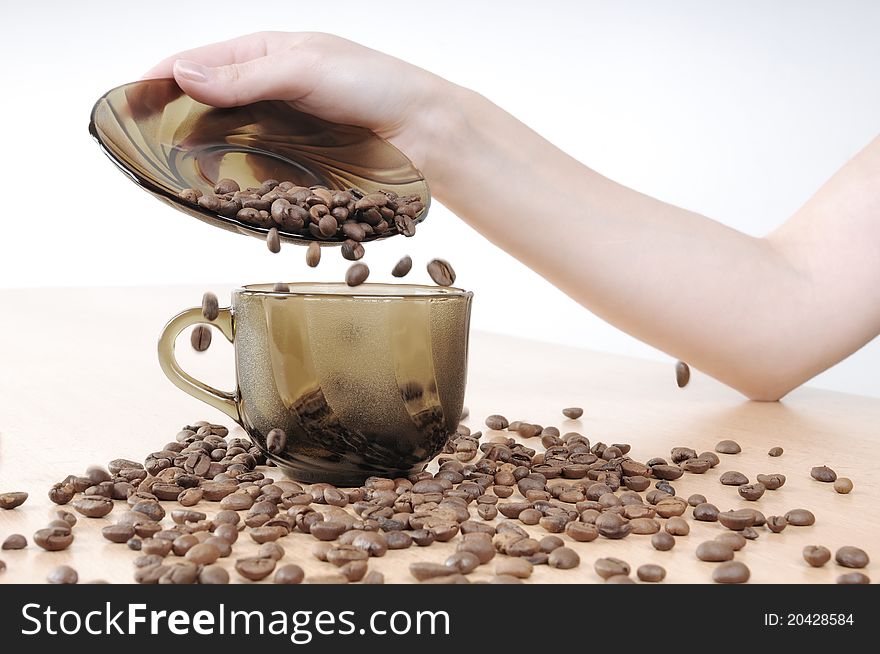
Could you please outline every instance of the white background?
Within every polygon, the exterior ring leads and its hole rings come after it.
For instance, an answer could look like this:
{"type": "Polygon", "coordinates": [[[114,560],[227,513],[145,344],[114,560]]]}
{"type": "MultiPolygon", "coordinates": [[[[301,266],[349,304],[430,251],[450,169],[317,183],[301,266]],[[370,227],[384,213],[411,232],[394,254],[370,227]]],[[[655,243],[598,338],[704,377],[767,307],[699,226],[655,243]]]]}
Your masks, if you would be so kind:
{"type": "MultiPolygon", "coordinates": [[[[269,255],[263,243],[217,230],[171,210],[137,189],[106,160],[86,132],[92,102],[107,89],[136,78],[155,61],[178,50],[260,29],[329,31],[391,53],[483,93],[573,155],[613,179],[756,235],[766,233],[798,208],[823,181],[880,131],[880,2],[824,2],[432,2],[296,1],[118,2],[20,2],[3,8],[2,147],[0,166],[5,198],[0,235],[0,287],[191,283],[212,284],[304,279],[342,279],[344,261],[329,256],[316,271],[304,269],[301,249],[289,245],[278,257],[269,255]]],[[[387,270],[406,251],[418,262],[413,279],[426,282],[423,264],[434,255],[449,259],[457,269],[459,285],[475,290],[474,327],[651,358],[668,358],[606,325],[460,222],[436,202],[417,238],[370,245],[366,260],[374,271],[387,270]]],[[[880,345],[877,341],[811,383],[817,386],[880,396],[880,345]]],[[[1,307],[2,319],[16,319],[13,307],[1,307]]]]}

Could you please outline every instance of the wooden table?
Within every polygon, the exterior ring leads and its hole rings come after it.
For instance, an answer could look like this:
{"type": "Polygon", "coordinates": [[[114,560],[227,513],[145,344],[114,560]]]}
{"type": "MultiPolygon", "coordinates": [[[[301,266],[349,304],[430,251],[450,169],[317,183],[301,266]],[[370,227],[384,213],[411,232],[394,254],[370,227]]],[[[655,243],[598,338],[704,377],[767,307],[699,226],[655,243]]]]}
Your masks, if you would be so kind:
{"type": "MultiPolygon", "coordinates": [[[[752,403],[698,373],[684,391],[675,387],[673,366],[478,332],[473,334],[467,400],[470,428],[481,429],[483,418],[492,412],[586,434],[593,441],[631,443],[634,459],[667,456],[674,445],[710,451],[721,438],[736,439],[744,448],[740,455],[721,455],[722,464],[702,476],[690,474],[673,483],[681,497],[700,492],[723,510],[748,505],[772,516],[797,507],[810,508],[818,518],[814,527],[789,527],[779,535],[764,530],[735,557],[751,567],[753,582],[832,582],[844,570],[832,562],[820,570],[807,567],[800,552],[807,544],[862,546],[873,558],[879,557],[880,527],[876,519],[880,478],[876,462],[880,436],[880,400],[802,388],[780,403],[752,403]],[[739,470],[753,479],[759,473],[782,472],[788,480],[784,487],[750,504],[740,499],[734,487],[720,486],[718,478],[725,470],[739,470]],[[856,490],[845,496],[810,478],[810,467],[824,464],[853,479],[856,490]],[[586,414],[578,422],[562,418],[561,407],[583,405],[586,414]],[[769,458],[766,451],[777,444],[786,450],[781,458],[769,458]]],[[[0,491],[27,490],[30,500],[15,510],[0,511],[0,541],[13,532],[25,534],[30,544],[25,550],[0,552],[7,565],[0,582],[41,582],[55,565],[73,564],[83,580],[131,581],[134,552],[102,539],[100,531],[122,507],[103,519],[80,518],[72,547],[61,553],[46,553],[32,543],[32,534],[49,520],[57,508],[45,495],[52,482],[120,456],[139,460],[172,439],[182,425],[204,418],[232,426],[224,416],[177,390],[160,372],[154,345],[165,320],[181,309],[198,304],[203,289],[191,287],[25,290],[0,290],[0,491]]],[[[668,570],[667,582],[708,582],[714,565],[698,561],[693,553],[700,542],[725,531],[720,524],[691,522],[691,533],[667,553],[653,550],[648,536],[631,536],[621,541],[568,542],[581,554],[581,566],[569,572],[536,566],[532,582],[599,583],[592,566],[597,557],[612,556],[627,560],[634,570],[643,563],[658,563],[668,570]]],[[[179,348],[182,365],[220,388],[233,386],[231,347],[220,337],[206,354],[196,356],[187,345],[179,348]]],[[[393,552],[369,563],[390,582],[410,582],[407,564],[418,559],[441,562],[454,550],[454,542],[393,552]]],[[[333,566],[311,557],[312,537],[297,532],[283,539],[287,560],[302,565],[308,575],[332,573],[333,566]]],[[[241,538],[233,556],[251,555],[257,545],[241,538]]],[[[492,561],[471,575],[472,580],[487,579],[495,568],[492,561]]],[[[216,505],[202,503],[198,508],[213,514],[216,505]]],[[[876,561],[865,572],[876,577],[876,561]]],[[[222,299],[230,290],[215,288],[222,299]]]]}

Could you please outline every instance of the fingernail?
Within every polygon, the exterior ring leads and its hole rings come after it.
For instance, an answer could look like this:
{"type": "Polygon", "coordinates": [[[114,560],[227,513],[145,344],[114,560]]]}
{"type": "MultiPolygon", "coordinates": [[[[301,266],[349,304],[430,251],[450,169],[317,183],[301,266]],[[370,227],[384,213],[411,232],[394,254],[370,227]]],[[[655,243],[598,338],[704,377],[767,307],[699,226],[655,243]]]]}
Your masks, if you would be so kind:
{"type": "Polygon", "coordinates": [[[193,82],[203,83],[208,81],[211,72],[209,68],[192,61],[180,59],[175,62],[174,69],[176,74],[183,78],[193,82]]]}

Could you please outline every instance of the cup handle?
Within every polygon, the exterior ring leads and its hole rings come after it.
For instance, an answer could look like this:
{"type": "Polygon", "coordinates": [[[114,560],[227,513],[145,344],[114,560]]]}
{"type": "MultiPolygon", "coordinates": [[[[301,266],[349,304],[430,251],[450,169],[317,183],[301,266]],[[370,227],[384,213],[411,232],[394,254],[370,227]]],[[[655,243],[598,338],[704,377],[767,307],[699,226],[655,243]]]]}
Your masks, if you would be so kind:
{"type": "Polygon", "coordinates": [[[161,368],[170,381],[183,391],[221,411],[240,424],[241,419],[238,407],[236,394],[218,390],[194,378],[181,368],[174,354],[176,339],[185,328],[195,324],[208,324],[217,327],[232,344],[234,336],[232,321],[232,313],[230,308],[221,308],[217,318],[211,322],[203,316],[201,308],[191,308],[180,313],[171,319],[164,328],[158,343],[158,355],[161,368]]]}

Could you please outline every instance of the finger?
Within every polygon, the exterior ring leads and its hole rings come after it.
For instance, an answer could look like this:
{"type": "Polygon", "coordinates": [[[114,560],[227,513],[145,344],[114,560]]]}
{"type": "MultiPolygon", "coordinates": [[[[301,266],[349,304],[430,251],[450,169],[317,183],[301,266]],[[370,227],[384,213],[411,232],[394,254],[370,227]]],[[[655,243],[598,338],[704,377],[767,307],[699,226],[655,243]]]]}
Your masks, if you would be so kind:
{"type": "Polygon", "coordinates": [[[219,107],[237,106],[261,100],[274,99],[293,101],[307,94],[313,87],[314,74],[305,58],[287,53],[283,55],[271,55],[215,67],[203,65],[197,62],[180,59],[174,63],[173,72],[175,79],[184,92],[199,102],[219,107]]]}
{"type": "Polygon", "coordinates": [[[196,62],[205,66],[213,67],[243,62],[267,55],[271,49],[273,42],[273,34],[258,32],[180,52],[165,59],[154,66],[143,75],[142,79],[173,77],[173,65],[176,60],[183,59],[196,62]]]}

